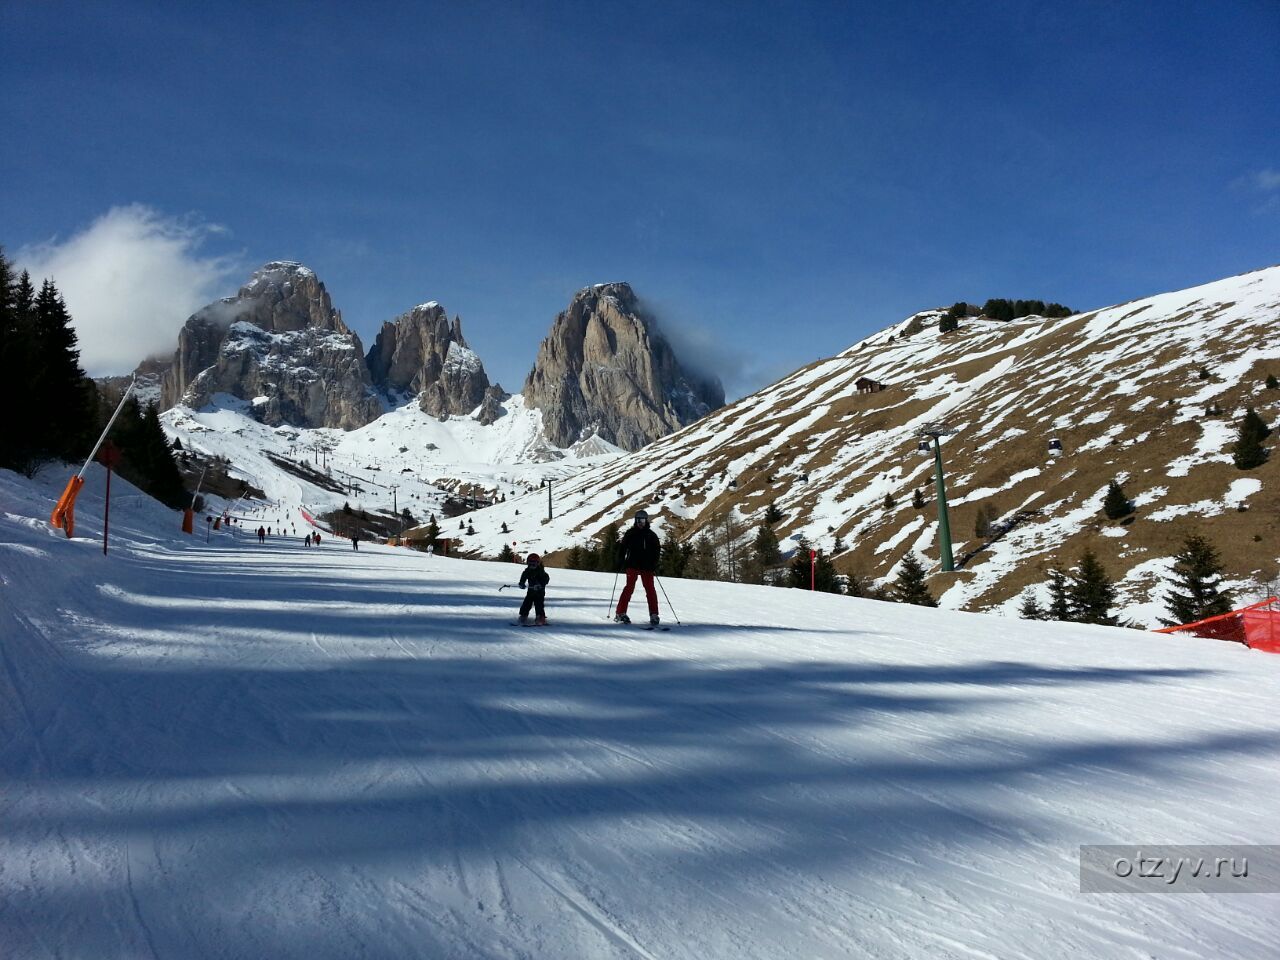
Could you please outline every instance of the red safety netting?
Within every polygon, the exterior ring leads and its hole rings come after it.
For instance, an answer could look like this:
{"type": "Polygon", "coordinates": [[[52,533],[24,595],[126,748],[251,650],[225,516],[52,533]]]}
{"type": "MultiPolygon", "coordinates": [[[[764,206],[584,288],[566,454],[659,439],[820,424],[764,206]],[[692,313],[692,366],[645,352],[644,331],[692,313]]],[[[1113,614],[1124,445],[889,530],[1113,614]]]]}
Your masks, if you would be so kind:
{"type": "Polygon", "coordinates": [[[1250,648],[1280,654],[1280,599],[1272,597],[1264,601],[1235,610],[1228,613],[1192,623],[1165,628],[1155,631],[1162,633],[1183,633],[1208,638],[1241,643],[1250,648]]]}

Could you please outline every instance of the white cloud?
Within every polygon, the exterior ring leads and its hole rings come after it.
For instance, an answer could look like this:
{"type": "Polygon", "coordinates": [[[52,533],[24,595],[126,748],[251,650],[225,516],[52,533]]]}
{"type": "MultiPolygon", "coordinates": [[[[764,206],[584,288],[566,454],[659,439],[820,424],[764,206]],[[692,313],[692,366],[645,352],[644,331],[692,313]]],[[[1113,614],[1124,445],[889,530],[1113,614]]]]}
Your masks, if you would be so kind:
{"type": "Polygon", "coordinates": [[[166,216],[147,206],[135,204],[111,209],[83,230],[62,241],[56,239],[18,249],[15,260],[19,268],[29,270],[37,287],[43,278],[52,279],[65,299],[79,338],[82,366],[92,376],[126,373],[145,357],[174,351],[178,331],[190,314],[218,296],[234,265],[229,256],[200,255],[199,250],[209,236],[226,232],[221,227],[166,216]]]}
{"type": "Polygon", "coordinates": [[[1272,169],[1268,168],[1254,173],[1252,177],[1254,186],[1261,191],[1268,192],[1280,190],[1280,169],[1272,169]]]}

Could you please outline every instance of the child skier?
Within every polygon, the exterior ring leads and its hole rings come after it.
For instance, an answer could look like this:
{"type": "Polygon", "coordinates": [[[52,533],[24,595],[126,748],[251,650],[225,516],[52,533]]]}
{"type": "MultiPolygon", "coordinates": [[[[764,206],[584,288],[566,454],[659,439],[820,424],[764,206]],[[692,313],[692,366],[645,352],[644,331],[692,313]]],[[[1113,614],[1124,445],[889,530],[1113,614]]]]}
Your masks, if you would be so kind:
{"type": "Polygon", "coordinates": [[[526,569],[522,572],[519,582],[519,587],[527,587],[527,592],[520,608],[518,621],[521,626],[530,626],[528,615],[532,606],[536,611],[536,617],[532,625],[539,626],[546,625],[544,602],[545,587],[549,581],[549,577],[537,553],[529,553],[526,562],[526,569]]]}

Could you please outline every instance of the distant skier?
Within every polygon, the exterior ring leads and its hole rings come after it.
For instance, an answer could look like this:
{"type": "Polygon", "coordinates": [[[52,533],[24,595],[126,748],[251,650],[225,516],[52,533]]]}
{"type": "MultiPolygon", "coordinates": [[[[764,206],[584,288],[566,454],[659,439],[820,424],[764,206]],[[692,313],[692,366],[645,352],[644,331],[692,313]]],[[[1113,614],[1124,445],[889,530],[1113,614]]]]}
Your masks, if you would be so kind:
{"type": "Polygon", "coordinates": [[[358,543],[359,543],[358,534],[352,534],[350,539],[351,539],[353,550],[359,550],[358,543]]]}
{"type": "Polygon", "coordinates": [[[265,543],[266,536],[267,532],[263,525],[258,528],[257,534],[260,544],[265,543]]]}
{"type": "Polygon", "coordinates": [[[647,599],[650,624],[657,626],[660,622],[658,601],[654,583],[654,572],[657,566],[661,547],[658,537],[649,527],[647,514],[643,509],[636,513],[633,525],[622,537],[620,543],[621,558],[626,577],[626,581],[617,605],[615,622],[631,623],[627,613],[628,604],[634,590],[637,577],[642,581],[647,599]]]}
{"type": "Polygon", "coordinates": [[[536,618],[533,625],[540,626],[547,624],[544,603],[546,586],[549,581],[549,576],[542,564],[540,555],[531,552],[526,559],[526,567],[519,580],[519,586],[528,590],[520,608],[518,621],[521,626],[529,625],[528,615],[532,607],[536,612],[536,618]]]}
{"type": "Polygon", "coordinates": [[[313,543],[315,546],[319,546],[321,542],[321,536],[318,531],[313,533],[313,543]]]}
{"type": "Polygon", "coordinates": [[[309,532],[304,539],[304,546],[308,548],[312,547],[312,537],[309,532]]]}

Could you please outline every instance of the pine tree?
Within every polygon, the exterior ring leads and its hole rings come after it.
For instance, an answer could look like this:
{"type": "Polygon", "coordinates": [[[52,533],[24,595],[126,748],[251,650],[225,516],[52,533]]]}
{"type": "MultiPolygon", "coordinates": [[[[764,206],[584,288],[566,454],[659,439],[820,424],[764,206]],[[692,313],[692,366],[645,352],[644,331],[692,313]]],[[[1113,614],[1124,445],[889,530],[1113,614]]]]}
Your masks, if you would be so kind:
{"type": "Polygon", "coordinates": [[[1265,383],[1266,388],[1271,390],[1280,389],[1280,383],[1274,374],[1268,374],[1265,383]]]}
{"type": "Polygon", "coordinates": [[[1034,591],[1028,590],[1024,595],[1022,602],[1019,608],[1019,617],[1023,619],[1032,620],[1043,620],[1047,619],[1047,613],[1040,608],[1034,591]]]}
{"type": "Polygon", "coordinates": [[[704,532],[694,540],[692,553],[686,566],[685,576],[692,579],[705,580],[717,580],[722,578],[715,545],[711,538],[704,532]]]}
{"type": "Polygon", "coordinates": [[[1077,572],[1072,578],[1068,594],[1071,611],[1071,619],[1077,622],[1106,625],[1116,625],[1116,620],[1111,612],[1116,600],[1116,587],[1091,549],[1086,549],[1082,555],[1077,572]]]}
{"type": "Polygon", "coordinates": [[[959,325],[959,321],[957,317],[948,313],[942,317],[939,321],[938,327],[939,333],[947,333],[955,331],[959,325]]]}
{"type": "Polygon", "coordinates": [[[569,551],[566,560],[566,565],[568,569],[577,570],[582,569],[582,547],[578,544],[574,544],[569,551]]]}
{"type": "Polygon", "coordinates": [[[1050,604],[1045,614],[1047,619],[1055,621],[1070,621],[1074,619],[1071,606],[1070,595],[1070,583],[1065,573],[1058,566],[1048,570],[1048,576],[1050,596],[1050,604]]]}
{"type": "Polygon", "coordinates": [[[502,548],[497,557],[498,561],[503,562],[514,562],[516,558],[514,552],[509,544],[504,543],[502,548]]]}
{"type": "Polygon", "coordinates": [[[816,560],[814,571],[814,584],[817,591],[840,594],[844,591],[838,574],[830,557],[823,551],[819,551],[816,560]]]}
{"type": "Polygon", "coordinates": [[[792,560],[788,566],[787,583],[794,588],[809,589],[811,585],[811,558],[812,546],[806,537],[801,536],[797,542],[796,549],[792,560]]]}
{"type": "Polygon", "coordinates": [[[475,535],[475,530],[473,524],[468,523],[466,529],[466,534],[473,536],[475,535]]]}
{"type": "Polygon", "coordinates": [[[31,437],[29,418],[15,415],[30,403],[28,392],[31,386],[31,344],[30,311],[20,303],[18,283],[11,266],[0,248],[0,410],[4,411],[5,423],[0,432],[0,466],[18,470],[28,470],[31,453],[29,449],[31,437]]]}
{"type": "Polygon", "coordinates": [[[1230,612],[1234,601],[1230,592],[1220,588],[1224,572],[1219,554],[1209,541],[1201,535],[1191,534],[1186,537],[1182,551],[1175,555],[1173,591],[1165,596],[1166,606],[1173,620],[1165,621],[1166,626],[1191,623],[1210,617],[1230,612]]]}
{"type": "Polygon", "coordinates": [[[432,542],[440,538],[440,528],[437,520],[434,514],[432,514],[426,527],[425,534],[428,541],[432,542]]]}
{"type": "Polygon", "coordinates": [[[764,523],[772,525],[783,519],[784,515],[778,508],[775,501],[771,501],[766,510],[764,518],[764,523]]]}
{"type": "Polygon", "coordinates": [[[1268,453],[1261,443],[1271,433],[1265,423],[1252,407],[1247,410],[1239,426],[1237,439],[1233,447],[1233,460],[1238,469],[1245,470],[1254,468],[1266,462],[1268,453]]]}
{"type": "Polygon", "coordinates": [[[1120,519],[1133,513],[1134,509],[1133,504],[1125,494],[1122,487],[1118,481],[1114,479],[1110,481],[1103,505],[1103,511],[1108,518],[1114,520],[1120,519]]]}
{"type": "Polygon", "coordinates": [[[43,423],[37,455],[70,459],[86,454],[95,417],[96,397],[91,405],[86,389],[86,376],[79,363],[78,339],[64,301],[51,280],[44,280],[34,304],[33,346],[34,380],[29,401],[33,409],[40,410],[43,423]]]}
{"type": "Polygon", "coordinates": [[[157,405],[149,403],[143,412],[130,447],[123,452],[134,463],[139,472],[141,480],[137,485],[147,493],[162,503],[174,509],[181,509],[187,506],[188,497],[181,474],[173,457],[173,453],[158,416],[157,405]]]}
{"type": "Polygon", "coordinates": [[[657,570],[658,575],[676,578],[683,576],[684,555],[679,542],[672,531],[668,532],[662,543],[657,570]]]}
{"type": "Polygon", "coordinates": [[[924,496],[920,488],[916,488],[913,494],[912,505],[914,509],[921,510],[925,507],[926,503],[924,496]]]}
{"type": "Polygon", "coordinates": [[[895,602],[932,607],[936,607],[937,603],[928,589],[923,565],[913,552],[908,552],[903,559],[896,579],[891,589],[891,599],[895,602]]]}
{"type": "Polygon", "coordinates": [[[886,493],[883,502],[883,506],[886,511],[890,511],[894,509],[896,505],[896,503],[891,493],[886,493]]]}
{"type": "Polygon", "coordinates": [[[602,532],[599,549],[599,569],[606,571],[616,571],[621,568],[620,539],[618,528],[615,524],[611,524],[602,532]]]}
{"type": "Polygon", "coordinates": [[[767,523],[762,523],[757,529],[757,533],[753,545],[754,556],[762,570],[777,566],[782,562],[780,545],[777,535],[767,523]]]}

